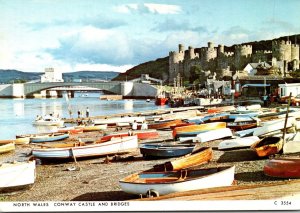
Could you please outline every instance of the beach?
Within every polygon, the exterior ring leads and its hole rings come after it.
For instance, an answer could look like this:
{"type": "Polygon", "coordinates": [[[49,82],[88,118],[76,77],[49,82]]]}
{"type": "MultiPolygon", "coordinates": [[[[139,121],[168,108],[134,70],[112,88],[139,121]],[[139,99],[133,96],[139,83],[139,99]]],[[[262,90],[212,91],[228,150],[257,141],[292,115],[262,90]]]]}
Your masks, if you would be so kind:
{"type": "MultiPolygon", "coordinates": [[[[129,153],[122,155],[108,156],[86,159],[77,159],[77,164],[74,160],[64,161],[53,161],[47,162],[37,159],[36,174],[36,181],[29,189],[0,195],[2,201],[121,201],[135,199],[139,199],[139,196],[128,194],[122,191],[119,185],[119,180],[133,173],[149,169],[154,165],[166,162],[171,159],[144,159],[137,148],[129,153]]],[[[236,165],[235,176],[235,185],[249,185],[275,183],[290,180],[284,180],[265,176],[263,172],[263,167],[269,158],[258,158],[255,152],[249,148],[237,150],[225,151],[221,151],[217,149],[218,144],[223,140],[215,140],[217,141],[201,143],[199,146],[213,147],[213,159],[208,163],[198,167],[203,168],[217,166],[229,166],[236,165]]],[[[17,146],[16,151],[1,156],[1,162],[5,159],[14,160],[17,155],[19,158],[28,159],[31,155],[31,147],[36,146],[29,144],[27,145],[17,146]]],[[[81,138],[101,137],[102,132],[88,132],[76,135],[72,135],[68,140],[72,141],[81,138]]],[[[160,140],[172,139],[172,135],[170,130],[159,130],[160,140]]],[[[152,140],[143,141],[143,142],[152,141],[152,140]]],[[[113,127],[110,131],[114,131],[113,127]]]]}

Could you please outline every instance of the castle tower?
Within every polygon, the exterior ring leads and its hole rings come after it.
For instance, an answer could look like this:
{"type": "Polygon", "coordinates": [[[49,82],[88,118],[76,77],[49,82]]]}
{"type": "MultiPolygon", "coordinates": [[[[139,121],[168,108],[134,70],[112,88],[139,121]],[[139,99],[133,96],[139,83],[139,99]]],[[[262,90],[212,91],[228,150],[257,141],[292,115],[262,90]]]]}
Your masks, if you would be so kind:
{"type": "Polygon", "coordinates": [[[177,52],[173,51],[169,52],[169,81],[172,82],[175,77],[176,77],[179,72],[183,72],[181,70],[183,66],[182,63],[184,59],[185,55],[184,46],[185,45],[179,44],[179,52],[177,52]]]}
{"type": "Polygon", "coordinates": [[[292,44],[291,47],[291,54],[292,66],[292,70],[294,71],[298,69],[299,69],[299,45],[295,44],[292,44]]]}
{"type": "Polygon", "coordinates": [[[217,53],[218,57],[225,55],[224,54],[224,45],[218,45],[218,55],[217,53]]]}
{"type": "Polygon", "coordinates": [[[194,59],[196,56],[194,49],[192,46],[189,46],[188,49],[188,59],[194,59]]]}
{"type": "MultiPolygon", "coordinates": [[[[278,62],[279,61],[285,61],[290,62],[291,60],[292,53],[291,52],[291,41],[285,41],[281,40],[283,41],[272,41],[272,56],[276,58],[278,62]]],[[[298,57],[299,59],[299,55],[298,53],[298,57]]]]}
{"type": "Polygon", "coordinates": [[[213,59],[217,57],[217,51],[212,42],[208,42],[208,47],[206,48],[202,48],[201,51],[201,59],[205,64],[205,62],[209,62],[212,58],[213,59]]]}
{"type": "Polygon", "coordinates": [[[235,48],[235,66],[237,70],[241,70],[251,61],[252,51],[252,45],[236,45],[235,48]]]}

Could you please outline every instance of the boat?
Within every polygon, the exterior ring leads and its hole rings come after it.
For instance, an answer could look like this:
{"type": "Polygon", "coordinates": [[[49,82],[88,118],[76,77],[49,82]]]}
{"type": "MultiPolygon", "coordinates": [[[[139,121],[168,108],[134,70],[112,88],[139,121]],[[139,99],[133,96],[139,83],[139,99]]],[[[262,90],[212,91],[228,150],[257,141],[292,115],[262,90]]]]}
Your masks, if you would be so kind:
{"type": "Polygon", "coordinates": [[[35,162],[33,159],[32,161],[26,162],[19,162],[5,163],[1,163],[0,170],[0,191],[2,192],[8,190],[18,189],[25,186],[33,184],[35,181],[35,176],[36,178],[35,171],[35,162]]]}
{"type": "Polygon", "coordinates": [[[221,129],[216,129],[207,131],[202,133],[197,134],[197,135],[193,140],[193,142],[206,142],[215,140],[223,138],[232,137],[232,131],[228,128],[219,128],[221,129]]]}
{"type": "Polygon", "coordinates": [[[139,123],[141,123],[145,121],[145,117],[143,116],[139,116],[131,117],[127,116],[125,117],[115,117],[100,119],[94,119],[94,124],[96,125],[107,124],[109,126],[114,126],[118,123],[133,123],[135,121],[139,123]]]}
{"type": "Polygon", "coordinates": [[[282,150],[283,146],[283,139],[280,137],[270,136],[272,137],[266,137],[255,143],[250,147],[256,152],[259,157],[263,157],[273,155],[278,153],[282,150]]]}
{"type": "Polygon", "coordinates": [[[65,127],[59,128],[58,127],[57,132],[62,133],[76,134],[83,133],[83,128],[79,126],[77,127],[71,126],[73,127],[65,127]]]}
{"type": "Polygon", "coordinates": [[[198,149],[197,149],[191,153],[183,156],[171,161],[168,161],[162,164],[154,165],[152,169],[148,170],[149,171],[154,171],[158,172],[163,171],[177,171],[183,169],[192,167],[200,165],[207,163],[211,160],[213,155],[211,147],[202,147],[198,149]]]}
{"type": "Polygon", "coordinates": [[[19,145],[28,144],[29,144],[30,140],[30,137],[33,135],[29,134],[25,134],[21,135],[16,135],[15,144],[19,145]]]}
{"type": "Polygon", "coordinates": [[[15,141],[13,140],[1,140],[0,143],[0,154],[8,152],[15,150],[15,141]]]}
{"type": "Polygon", "coordinates": [[[169,104],[168,103],[169,98],[168,98],[163,95],[155,97],[155,105],[161,106],[169,104]]]}
{"type": "Polygon", "coordinates": [[[170,129],[173,130],[178,127],[188,126],[191,125],[195,125],[195,123],[188,123],[182,122],[184,123],[180,123],[175,125],[170,126],[170,129]]]}
{"type": "Polygon", "coordinates": [[[270,159],[264,166],[263,170],[265,175],[273,177],[282,178],[300,178],[300,158],[295,156],[296,157],[282,157],[270,159]]]}
{"type": "Polygon", "coordinates": [[[45,116],[38,116],[35,120],[34,122],[33,120],[33,125],[40,126],[63,126],[64,122],[64,121],[59,118],[51,116],[52,115],[47,115],[45,116]]]}
{"type": "Polygon", "coordinates": [[[213,123],[209,123],[197,125],[192,125],[180,127],[175,128],[172,133],[174,138],[183,137],[196,136],[196,135],[205,131],[222,128],[226,128],[226,122],[211,122],[213,123]]]}
{"type": "Polygon", "coordinates": [[[235,110],[235,107],[231,105],[231,106],[214,107],[212,107],[207,109],[207,113],[211,114],[212,113],[217,113],[222,112],[231,111],[235,110]]]}
{"type": "Polygon", "coordinates": [[[255,136],[250,136],[241,138],[240,137],[232,139],[225,140],[220,143],[219,142],[218,149],[219,150],[236,149],[249,147],[260,140],[259,137],[255,136]]]}
{"type": "Polygon", "coordinates": [[[157,130],[153,130],[150,129],[146,130],[133,130],[120,132],[116,132],[107,134],[105,133],[103,137],[101,139],[102,143],[103,141],[107,141],[109,140],[113,137],[122,137],[132,135],[136,135],[140,140],[151,139],[155,139],[159,137],[157,130]]]}
{"type": "Polygon", "coordinates": [[[293,139],[288,141],[286,140],[283,146],[283,154],[289,154],[296,153],[300,153],[300,136],[299,132],[297,132],[293,139]]]}
{"type": "Polygon", "coordinates": [[[36,143],[45,142],[49,142],[63,140],[69,137],[69,133],[51,133],[47,134],[39,134],[30,136],[30,143],[36,143]]]}
{"type": "Polygon", "coordinates": [[[83,132],[98,131],[107,129],[107,124],[103,124],[101,125],[87,125],[81,126],[79,127],[83,128],[83,132]]]}
{"type": "Polygon", "coordinates": [[[174,119],[176,120],[162,120],[156,121],[152,123],[148,123],[148,128],[151,129],[165,129],[169,128],[174,125],[181,124],[182,122],[182,120],[178,119],[174,119]]]}
{"type": "Polygon", "coordinates": [[[177,157],[185,155],[190,153],[194,150],[196,145],[194,144],[171,143],[163,144],[165,143],[158,143],[156,144],[152,143],[150,144],[144,144],[140,145],[140,152],[143,156],[144,157],[155,157],[162,158],[177,157]]]}
{"type": "Polygon", "coordinates": [[[180,192],[200,189],[209,188],[219,187],[224,186],[231,186],[234,180],[234,176],[235,166],[229,167],[217,167],[201,169],[184,169],[176,171],[154,172],[150,172],[146,171],[132,174],[120,180],[119,182],[121,189],[127,193],[141,195],[150,195],[157,196],[164,195],[176,192],[180,192]]]}
{"type": "Polygon", "coordinates": [[[239,131],[248,129],[257,127],[257,121],[255,120],[251,120],[253,121],[243,121],[231,122],[227,122],[227,125],[226,126],[231,129],[235,131],[239,131]]]}
{"type": "Polygon", "coordinates": [[[39,145],[42,148],[32,148],[32,155],[38,158],[50,159],[75,158],[99,156],[114,154],[119,154],[128,152],[132,149],[138,149],[138,141],[137,136],[127,136],[125,137],[119,137],[113,138],[106,142],[95,142],[97,141],[89,142],[75,142],[66,144],[60,143],[62,144],[51,144],[47,145],[43,144],[39,145]]]}
{"type": "MultiPolygon", "coordinates": [[[[279,120],[269,121],[262,124],[263,126],[254,129],[253,134],[255,136],[261,136],[265,134],[279,130],[280,130],[284,129],[285,119],[277,119],[279,120]]],[[[295,120],[293,117],[289,117],[287,120],[286,128],[292,127],[295,120]]]]}

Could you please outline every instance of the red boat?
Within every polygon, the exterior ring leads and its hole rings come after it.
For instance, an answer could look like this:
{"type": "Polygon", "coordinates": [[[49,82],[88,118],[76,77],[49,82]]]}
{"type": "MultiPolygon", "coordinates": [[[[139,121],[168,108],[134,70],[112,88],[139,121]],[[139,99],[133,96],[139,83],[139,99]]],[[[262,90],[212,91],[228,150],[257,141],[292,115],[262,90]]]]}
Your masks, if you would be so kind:
{"type": "Polygon", "coordinates": [[[168,98],[166,97],[156,97],[155,101],[155,105],[159,105],[160,106],[168,104],[168,98]]]}
{"type": "MultiPolygon", "coordinates": [[[[155,139],[159,137],[159,135],[157,131],[156,130],[152,130],[148,129],[150,130],[135,130],[131,132],[131,135],[137,135],[138,139],[144,140],[147,139],[155,139]]],[[[101,139],[102,143],[103,142],[110,140],[113,137],[119,137],[128,136],[129,134],[129,132],[127,131],[125,132],[116,132],[108,135],[104,135],[101,139]]]]}
{"type": "Polygon", "coordinates": [[[281,178],[300,178],[300,158],[298,157],[282,157],[278,158],[270,159],[264,167],[264,174],[268,176],[276,177],[281,178]]]}

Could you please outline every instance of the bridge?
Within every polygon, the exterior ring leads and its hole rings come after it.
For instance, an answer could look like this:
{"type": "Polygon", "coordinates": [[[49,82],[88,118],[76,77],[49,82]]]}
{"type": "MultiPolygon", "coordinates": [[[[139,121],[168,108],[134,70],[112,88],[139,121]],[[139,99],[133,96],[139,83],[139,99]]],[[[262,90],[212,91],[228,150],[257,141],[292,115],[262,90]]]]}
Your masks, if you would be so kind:
{"type": "Polygon", "coordinates": [[[53,90],[62,91],[62,87],[67,89],[65,91],[77,90],[77,91],[81,90],[82,91],[90,90],[92,89],[106,91],[110,93],[121,95],[127,97],[145,97],[149,98],[157,96],[157,89],[156,87],[146,83],[126,82],[111,81],[109,82],[56,82],[34,83],[14,84],[10,84],[0,85],[0,97],[6,98],[11,97],[9,98],[20,97],[34,97],[34,94],[40,93],[42,91],[49,90],[53,90]],[[90,89],[85,89],[89,87],[90,89]],[[70,88],[73,87],[73,89],[70,88]]]}

